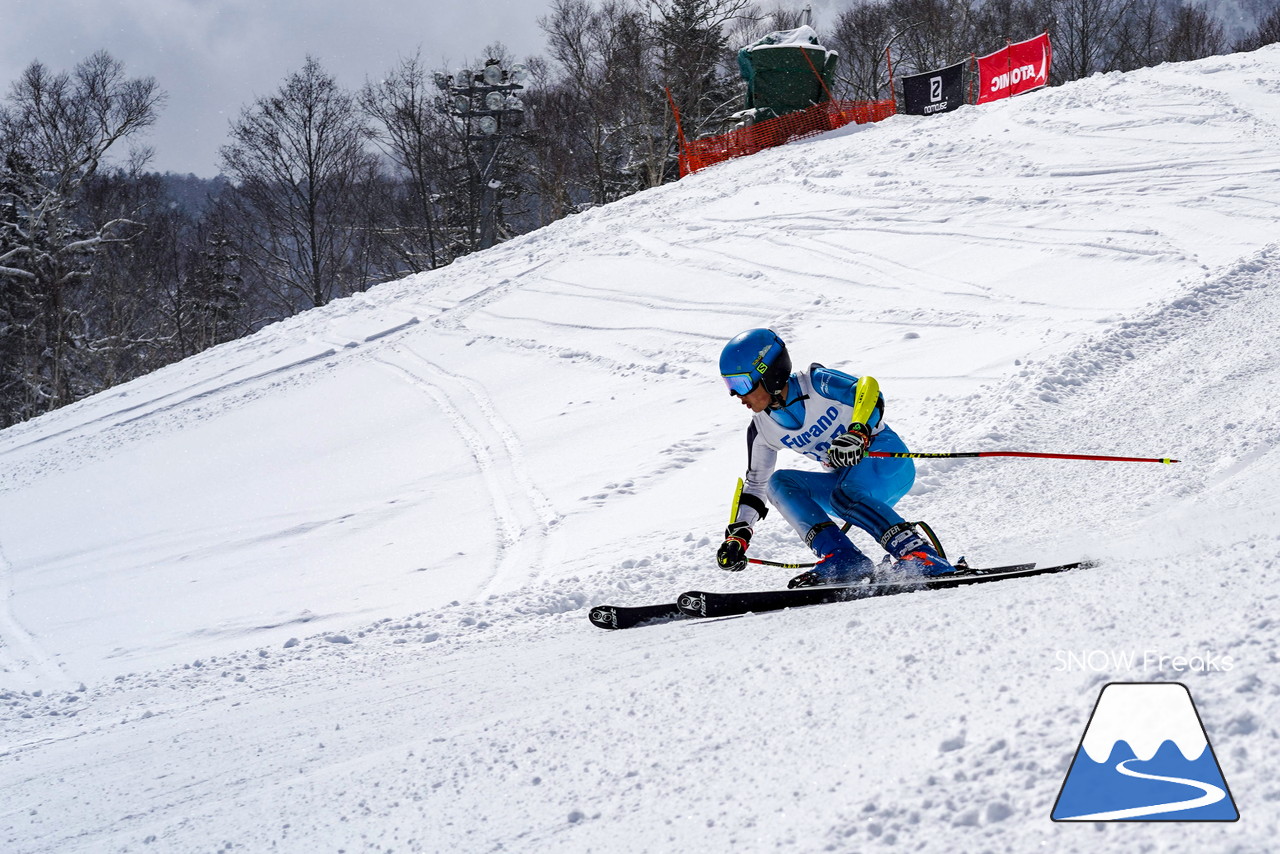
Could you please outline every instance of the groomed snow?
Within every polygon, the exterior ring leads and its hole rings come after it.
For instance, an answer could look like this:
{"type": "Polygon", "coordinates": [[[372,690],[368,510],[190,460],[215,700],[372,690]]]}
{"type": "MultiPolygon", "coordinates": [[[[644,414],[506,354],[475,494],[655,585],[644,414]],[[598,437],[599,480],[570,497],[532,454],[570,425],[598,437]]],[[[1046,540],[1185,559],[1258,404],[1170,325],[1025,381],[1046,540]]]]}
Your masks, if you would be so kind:
{"type": "MultiPolygon", "coordinates": [[[[383,285],[0,434],[0,850],[17,852],[212,851],[1265,851],[1276,838],[1280,495],[1280,46],[1251,53],[1101,77],[935,118],[900,117],[767,151],[574,217],[434,272],[383,285]],[[724,394],[715,359],[728,336],[761,324],[780,331],[796,358],[877,376],[888,400],[887,420],[917,450],[1028,450],[1179,458],[1178,466],[1002,459],[923,463],[903,514],[928,520],[950,549],[977,564],[1100,558],[1097,569],[981,587],[606,634],[586,622],[589,605],[658,602],[688,588],[751,589],[785,584],[786,569],[721,574],[712,559],[744,455],[745,412],[724,394]],[[1190,688],[1242,818],[1235,824],[1054,825],[1048,815],[1102,685],[1111,681],[1182,681],[1190,688]],[[1174,656],[1208,658],[1216,666],[1177,670],[1174,656]]],[[[801,561],[807,555],[779,518],[760,525],[752,554],[801,561]]]]}

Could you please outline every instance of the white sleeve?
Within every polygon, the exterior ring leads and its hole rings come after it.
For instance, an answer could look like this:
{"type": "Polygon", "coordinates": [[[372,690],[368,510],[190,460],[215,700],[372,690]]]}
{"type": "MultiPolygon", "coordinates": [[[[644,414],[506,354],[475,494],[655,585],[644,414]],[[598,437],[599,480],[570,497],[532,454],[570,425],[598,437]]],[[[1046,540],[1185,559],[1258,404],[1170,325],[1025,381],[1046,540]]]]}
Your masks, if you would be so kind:
{"type": "Polygon", "coordinates": [[[745,522],[753,526],[768,513],[768,509],[766,501],[768,481],[776,466],[777,450],[769,445],[757,429],[754,420],[747,432],[748,465],[744,481],[744,486],[735,521],[745,522]]]}

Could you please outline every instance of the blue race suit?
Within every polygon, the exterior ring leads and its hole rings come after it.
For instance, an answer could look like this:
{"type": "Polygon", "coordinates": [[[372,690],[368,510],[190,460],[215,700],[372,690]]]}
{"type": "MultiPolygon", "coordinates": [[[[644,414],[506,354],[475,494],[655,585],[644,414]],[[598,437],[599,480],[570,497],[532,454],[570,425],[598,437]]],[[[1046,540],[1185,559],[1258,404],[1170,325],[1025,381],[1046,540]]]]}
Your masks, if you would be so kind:
{"type": "MultiPolygon", "coordinates": [[[[748,429],[748,466],[736,520],[754,524],[767,513],[766,500],[779,510],[799,535],[810,546],[814,527],[835,517],[849,521],[879,541],[890,528],[905,521],[892,507],[911,489],[915,478],[914,461],[908,458],[865,458],[854,467],[834,469],[827,463],[826,452],[834,438],[846,432],[851,421],[857,377],[813,363],[808,370],[792,374],[787,391],[787,405],[782,409],[756,413],[748,429]],[[822,463],[825,471],[775,470],[778,451],[786,448],[822,463]]],[[[884,400],[882,395],[866,425],[873,437],[869,450],[907,452],[905,444],[883,421],[884,400]]],[[[854,548],[842,534],[842,547],[854,548]]],[[[823,540],[838,532],[830,531],[823,540]]]]}

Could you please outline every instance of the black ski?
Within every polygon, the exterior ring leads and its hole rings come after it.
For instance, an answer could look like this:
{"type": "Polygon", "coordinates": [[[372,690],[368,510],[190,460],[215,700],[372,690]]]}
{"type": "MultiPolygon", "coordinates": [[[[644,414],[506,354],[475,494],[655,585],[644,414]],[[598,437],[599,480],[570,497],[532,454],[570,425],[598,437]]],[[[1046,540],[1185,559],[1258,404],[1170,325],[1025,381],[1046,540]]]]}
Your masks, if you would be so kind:
{"type": "Polygon", "coordinates": [[[720,617],[913,592],[921,590],[946,589],[974,584],[1055,573],[1093,566],[1094,562],[1082,561],[1062,565],[1038,568],[1031,564],[983,569],[969,569],[945,576],[896,581],[883,581],[844,586],[832,586],[736,593],[723,593],[692,591],[681,594],[676,601],[681,613],[694,617],[720,617]]]}
{"type": "MultiPolygon", "coordinates": [[[[851,596],[847,587],[828,587],[741,594],[710,594],[713,598],[732,597],[757,597],[746,610],[713,614],[717,616],[792,607],[880,595],[887,595],[923,589],[957,586],[981,580],[997,580],[987,576],[1012,577],[1062,571],[1086,565],[1081,563],[1034,570],[1035,563],[986,568],[965,568],[955,575],[929,581],[881,583],[872,590],[863,584],[861,596],[851,596]],[[756,603],[776,594],[792,597],[790,602],[772,607],[762,607],[756,603]]],[[[666,621],[687,616],[702,616],[696,603],[690,599],[686,610],[682,610],[678,602],[636,606],[599,605],[589,611],[590,622],[600,628],[609,630],[630,628],[653,621],[666,621]]],[[[707,596],[696,592],[685,596],[696,595],[707,596]]]]}
{"type": "Polygon", "coordinates": [[[675,603],[661,603],[652,605],[636,606],[618,606],[604,605],[593,607],[588,615],[592,624],[608,630],[629,628],[654,620],[668,620],[684,616],[675,603]]]}

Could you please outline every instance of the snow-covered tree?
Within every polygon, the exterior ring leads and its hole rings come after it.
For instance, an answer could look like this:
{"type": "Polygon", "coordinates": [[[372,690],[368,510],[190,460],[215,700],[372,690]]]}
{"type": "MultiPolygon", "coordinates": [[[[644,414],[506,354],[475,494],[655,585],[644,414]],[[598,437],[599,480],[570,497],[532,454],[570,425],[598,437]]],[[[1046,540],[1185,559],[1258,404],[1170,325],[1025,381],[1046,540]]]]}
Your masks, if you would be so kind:
{"type": "MultiPolygon", "coordinates": [[[[88,330],[83,316],[80,290],[90,281],[94,259],[106,244],[128,240],[137,233],[137,223],[122,217],[94,223],[79,208],[83,187],[97,172],[109,150],[154,123],[164,96],[152,77],[128,78],[121,62],[100,51],[76,65],[71,72],[54,73],[38,61],[30,63],[0,106],[0,291],[0,416],[7,424],[53,409],[81,396],[88,381],[83,366],[88,330]]],[[[145,161],[148,153],[141,149],[132,154],[135,166],[145,161]]]]}

